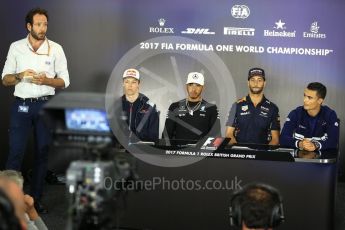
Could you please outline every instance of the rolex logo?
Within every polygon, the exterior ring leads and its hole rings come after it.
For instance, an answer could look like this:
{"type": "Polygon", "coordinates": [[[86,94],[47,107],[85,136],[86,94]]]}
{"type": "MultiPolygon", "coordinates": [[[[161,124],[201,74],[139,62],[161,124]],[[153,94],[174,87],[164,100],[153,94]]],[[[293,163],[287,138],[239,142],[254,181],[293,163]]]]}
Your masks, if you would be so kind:
{"type": "Polygon", "coordinates": [[[163,18],[160,18],[157,20],[159,24],[159,26],[155,27],[149,27],[149,32],[152,33],[156,33],[173,34],[174,32],[174,28],[165,28],[164,26],[166,22],[167,21],[163,18]]]}
{"type": "Polygon", "coordinates": [[[164,18],[160,18],[158,21],[160,26],[163,27],[165,24],[166,20],[164,18]]]}

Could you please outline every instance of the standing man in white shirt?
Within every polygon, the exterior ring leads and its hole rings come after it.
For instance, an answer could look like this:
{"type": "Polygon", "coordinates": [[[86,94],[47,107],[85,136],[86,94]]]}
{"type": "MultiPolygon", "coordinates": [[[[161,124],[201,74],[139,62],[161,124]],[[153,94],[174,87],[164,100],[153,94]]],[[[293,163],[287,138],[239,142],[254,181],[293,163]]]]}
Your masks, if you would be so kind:
{"type": "Polygon", "coordinates": [[[62,48],[59,44],[47,39],[46,35],[48,24],[48,14],[46,10],[40,8],[36,8],[29,11],[25,19],[26,27],[29,33],[27,37],[11,44],[2,74],[2,81],[4,86],[15,86],[14,94],[15,100],[11,108],[9,134],[9,154],[5,168],[20,171],[26,144],[31,128],[34,128],[35,144],[35,152],[34,167],[30,194],[35,200],[35,209],[41,213],[48,212],[41,204],[40,199],[42,194],[46,170],[48,152],[51,139],[50,134],[39,114],[42,107],[55,93],[55,88],[65,88],[69,86],[69,74],[67,68],[67,61],[62,48]]]}

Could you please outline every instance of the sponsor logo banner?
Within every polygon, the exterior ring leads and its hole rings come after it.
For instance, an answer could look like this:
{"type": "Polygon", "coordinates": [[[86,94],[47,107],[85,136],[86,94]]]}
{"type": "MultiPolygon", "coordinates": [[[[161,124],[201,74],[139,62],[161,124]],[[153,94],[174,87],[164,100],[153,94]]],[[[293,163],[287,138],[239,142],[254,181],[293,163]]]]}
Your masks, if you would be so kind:
{"type": "Polygon", "coordinates": [[[185,30],[180,32],[183,34],[198,34],[209,35],[213,35],[216,33],[209,30],[211,29],[207,28],[188,28],[185,30]]]}
{"type": "Polygon", "coordinates": [[[255,34],[255,29],[253,28],[247,28],[231,27],[224,27],[224,35],[228,35],[243,36],[254,36],[255,34]]]}

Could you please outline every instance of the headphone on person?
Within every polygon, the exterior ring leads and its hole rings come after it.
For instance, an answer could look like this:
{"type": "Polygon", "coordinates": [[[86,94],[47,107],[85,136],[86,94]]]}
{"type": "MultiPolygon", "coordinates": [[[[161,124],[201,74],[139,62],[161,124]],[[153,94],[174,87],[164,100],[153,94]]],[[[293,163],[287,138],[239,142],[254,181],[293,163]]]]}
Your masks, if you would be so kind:
{"type": "Polygon", "coordinates": [[[245,186],[241,189],[233,193],[230,202],[229,212],[230,220],[230,225],[240,227],[242,226],[243,219],[242,212],[243,214],[242,208],[243,200],[249,190],[254,189],[259,189],[264,191],[271,195],[274,204],[271,211],[269,224],[268,227],[274,228],[281,224],[285,219],[283,208],[282,198],[278,190],[268,185],[260,183],[252,183],[254,184],[249,184],[245,186]]]}
{"type": "Polygon", "coordinates": [[[5,193],[0,188],[0,229],[3,230],[16,230],[21,229],[21,226],[17,217],[15,213],[15,210],[13,205],[11,201],[5,193]]]}

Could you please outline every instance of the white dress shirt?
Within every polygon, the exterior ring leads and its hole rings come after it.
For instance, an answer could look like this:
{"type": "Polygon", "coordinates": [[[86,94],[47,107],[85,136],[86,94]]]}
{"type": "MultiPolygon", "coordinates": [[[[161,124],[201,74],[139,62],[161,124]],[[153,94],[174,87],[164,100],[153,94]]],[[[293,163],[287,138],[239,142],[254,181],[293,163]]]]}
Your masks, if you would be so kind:
{"type": "MultiPolygon", "coordinates": [[[[59,44],[47,39],[42,43],[38,50],[35,53],[27,37],[23,39],[12,43],[10,47],[2,74],[2,78],[8,74],[13,74],[22,72],[28,69],[34,70],[36,73],[40,73],[44,72],[48,78],[53,78],[57,77],[63,79],[66,88],[69,86],[69,75],[67,67],[67,61],[62,48],[59,44]]],[[[43,96],[54,95],[55,93],[55,88],[50,86],[42,85],[37,85],[23,80],[16,84],[15,87],[14,96],[25,98],[35,98],[43,96]]]]}

